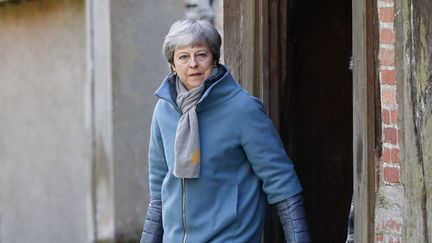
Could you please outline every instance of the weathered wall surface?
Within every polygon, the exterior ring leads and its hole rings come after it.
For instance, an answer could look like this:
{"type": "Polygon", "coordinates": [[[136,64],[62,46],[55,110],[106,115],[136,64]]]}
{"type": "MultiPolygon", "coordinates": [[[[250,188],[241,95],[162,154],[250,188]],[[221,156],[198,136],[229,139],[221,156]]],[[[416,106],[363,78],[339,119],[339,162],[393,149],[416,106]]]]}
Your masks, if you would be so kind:
{"type": "Polygon", "coordinates": [[[116,239],[128,239],[139,238],[148,203],[148,181],[147,154],[150,123],[154,105],[157,99],[153,94],[169,71],[167,63],[161,53],[163,39],[168,31],[170,26],[175,20],[184,18],[184,2],[173,0],[151,1],[129,0],[127,1],[111,1],[111,33],[113,104],[113,135],[115,210],[116,239]]]}
{"type": "Polygon", "coordinates": [[[404,204],[403,198],[404,188],[401,180],[400,139],[400,128],[402,124],[399,122],[398,117],[401,113],[400,104],[396,98],[398,88],[396,84],[395,51],[395,35],[399,30],[394,27],[395,5],[393,0],[377,0],[379,39],[379,51],[378,56],[379,60],[378,67],[380,86],[381,110],[382,151],[379,166],[379,175],[378,190],[376,194],[375,227],[375,242],[400,242],[403,222],[402,211],[404,204]]]}
{"type": "Polygon", "coordinates": [[[84,0],[40,0],[0,4],[0,243],[51,242],[89,242],[93,239],[91,196],[91,149],[89,85],[86,73],[86,41],[84,0]]]}
{"type": "Polygon", "coordinates": [[[403,242],[431,242],[432,238],[432,123],[431,119],[432,109],[432,22],[430,15],[432,8],[432,2],[425,0],[413,0],[409,1],[396,1],[398,12],[396,27],[401,30],[397,37],[398,44],[395,54],[400,57],[398,61],[398,100],[404,108],[400,120],[404,123],[401,132],[401,143],[403,151],[401,158],[404,162],[402,169],[402,176],[405,188],[405,206],[403,212],[404,221],[403,230],[403,242]]]}
{"type": "Polygon", "coordinates": [[[91,242],[95,240],[122,241],[139,239],[148,201],[147,151],[150,121],[156,98],[153,94],[169,70],[160,50],[163,39],[173,21],[184,17],[184,2],[172,0],[156,1],[105,1],[42,0],[36,1],[0,2],[0,217],[0,242],[76,242],[91,242]]]}

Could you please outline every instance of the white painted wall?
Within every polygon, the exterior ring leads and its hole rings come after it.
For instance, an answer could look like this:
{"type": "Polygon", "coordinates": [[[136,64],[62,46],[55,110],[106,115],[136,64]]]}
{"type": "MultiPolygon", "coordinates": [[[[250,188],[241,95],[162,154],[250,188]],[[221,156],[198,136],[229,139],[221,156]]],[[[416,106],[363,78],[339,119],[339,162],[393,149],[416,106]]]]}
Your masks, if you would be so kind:
{"type": "Polygon", "coordinates": [[[84,1],[38,0],[40,1],[24,1],[20,3],[1,3],[0,8],[0,243],[53,242],[90,242],[93,238],[91,192],[91,169],[92,163],[89,97],[89,81],[86,74],[86,42],[84,1]]]}

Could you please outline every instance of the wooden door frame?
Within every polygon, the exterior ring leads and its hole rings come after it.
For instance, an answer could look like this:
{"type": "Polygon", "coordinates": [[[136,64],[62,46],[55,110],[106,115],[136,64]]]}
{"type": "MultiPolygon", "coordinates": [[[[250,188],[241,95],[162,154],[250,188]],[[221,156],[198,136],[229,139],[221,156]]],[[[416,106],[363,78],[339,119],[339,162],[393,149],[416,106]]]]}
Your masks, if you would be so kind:
{"type": "Polygon", "coordinates": [[[375,198],[377,189],[378,161],[381,152],[380,147],[381,131],[380,98],[379,85],[377,75],[377,33],[378,29],[377,18],[377,0],[352,0],[353,40],[353,173],[354,185],[353,192],[355,207],[355,242],[373,242],[374,238],[375,198]]]}
{"type": "MultiPolygon", "coordinates": [[[[279,130],[280,124],[280,90],[281,80],[285,79],[287,74],[286,51],[284,45],[281,45],[287,37],[286,27],[288,2],[284,0],[270,0],[266,1],[258,0],[224,0],[223,4],[224,16],[224,25],[224,57],[225,63],[229,68],[235,79],[247,90],[252,94],[262,100],[266,111],[274,123],[275,127],[279,130]]],[[[264,236],[264,242],[283,242],[283,233],[280,227],[279,219],[275,207],[269,206],[267,214],[264,236]]]]}

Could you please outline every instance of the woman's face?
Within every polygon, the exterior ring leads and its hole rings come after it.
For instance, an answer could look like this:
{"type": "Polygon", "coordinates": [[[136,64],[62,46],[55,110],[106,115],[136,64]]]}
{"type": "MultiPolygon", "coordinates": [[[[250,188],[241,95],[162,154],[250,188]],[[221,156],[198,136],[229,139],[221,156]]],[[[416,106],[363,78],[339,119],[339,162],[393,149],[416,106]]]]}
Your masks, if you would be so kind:
{"type": "Polygon", "coordinates": [[[172,68],[177,74],[182,82],[188,90],[190,90],[198,86],[204,82],[210,75],[212,71],[213,65],[213,57],[211,52],[207,45],[190,45],[181,48],[175,49],[172,68]]]}

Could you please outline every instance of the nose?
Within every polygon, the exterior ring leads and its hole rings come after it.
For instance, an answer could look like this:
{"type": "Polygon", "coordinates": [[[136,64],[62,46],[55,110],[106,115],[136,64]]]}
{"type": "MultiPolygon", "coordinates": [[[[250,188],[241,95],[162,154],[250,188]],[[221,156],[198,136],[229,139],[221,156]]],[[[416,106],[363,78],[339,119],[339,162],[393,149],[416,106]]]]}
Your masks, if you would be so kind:
{"type": "Polygon", "coordinates": [[[194,57],[192,57],[190,62],[189,65],[192,69],[193,68],[197,67],[198,64],[196,58],[194,57]]]}

